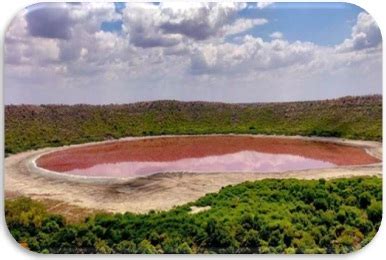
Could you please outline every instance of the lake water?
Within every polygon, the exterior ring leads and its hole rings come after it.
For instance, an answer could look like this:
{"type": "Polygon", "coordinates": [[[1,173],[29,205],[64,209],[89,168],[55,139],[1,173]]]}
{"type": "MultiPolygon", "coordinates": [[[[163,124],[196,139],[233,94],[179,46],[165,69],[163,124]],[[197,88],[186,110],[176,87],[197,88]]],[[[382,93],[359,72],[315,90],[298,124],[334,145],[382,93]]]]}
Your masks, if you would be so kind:
{"type": "Polygon", "coordinates": [[[265,153],[253,151],[241,151],[235,153],[207,156],[195,158],[190,158],[168,161],[128,161],[113,163],[107,163],[97,164],[87,168],[75,169],[63,172],[66,174],[95,177],[102,177],[106,176],[111,177],[141,177],[163,172],[177,172],[206,173],[225,172],[229,173],[246,172],[261,172],[263,173],[322,168],[328,168],[337,166],[330,162],[303,157],[298,155],[265,153]]]}

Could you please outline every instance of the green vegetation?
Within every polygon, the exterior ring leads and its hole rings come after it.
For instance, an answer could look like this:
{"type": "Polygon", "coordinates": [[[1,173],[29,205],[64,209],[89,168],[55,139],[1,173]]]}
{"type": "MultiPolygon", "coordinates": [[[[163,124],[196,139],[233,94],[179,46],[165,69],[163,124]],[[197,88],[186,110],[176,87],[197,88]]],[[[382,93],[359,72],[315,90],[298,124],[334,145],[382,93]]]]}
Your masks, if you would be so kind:
{"type": "Polygon", "coordinates": [[[328,180],[263,180],[226,187],[216,194],[208,194],[195,202],[187,204],[165,212],[151,212],[147,214],[100,214],[89,217],[81,223],[67,224],[63,217],[47,213],[39,203],[23,198],[6,201],[5,208],[6,220],[10,231],[17,241],[34,251],[45,253],[217,253],[347,253],[365,246],[374,236],[380,225],[382,214],[381,200],[382,196],[382,179],[374,177],[328,180]],[[197,206],[210,206],[209,210],[194,214],[189,213],[192,205],[197,206]]]}
{"type": "Polygon", "coordinates": [[[347,97],[333,100],[282,103],[246,104],[232,104],[201,102],[156,101],[122,105],[76,105],[72,106],[62,105],[21,105],[17,106],[11,105],[5,107],[5,152],[8,154],[50,146],[58,146],[132,136],[178,134],[242,133],[247,134],[262,134],[334,136],[355,139],[380,140],[382,135],[382,96],[347,97]]]}
{"type": "MultiPolygon", "coordinates": [[[[5,207],[6,220],[10,231],[18,242],[34,251],[44,253],[261,253],[347,253],[365,246],[373,237],[379,228],[382,216],[382,181],[379,177],[312,181],[302,180],[264,180],[225,187],[219,193],[209,194],[194,202],[163,212],[151,212],[147,214],[101,214],[93,215],[78,223],[69,222],[62,216],[47,212],[42,204],[27,198],[6,200],[5,207]],[[209,210],[194,214],[190,213],[190,206],[210,206],[209,210]]],[[[5,153],[10,154],[50,146],[58,146],[132,136],[152,135],[229,133],[332,136],[355,139],[382,140],[382,96],[347,97],[335,100],[300,102],[253,104],[232,104],[197,102],[159,101],[120,105],[105,105],[101,106],[83,105],[68,106],[64,105],[10,105],[5,107],[5,153]]]]}

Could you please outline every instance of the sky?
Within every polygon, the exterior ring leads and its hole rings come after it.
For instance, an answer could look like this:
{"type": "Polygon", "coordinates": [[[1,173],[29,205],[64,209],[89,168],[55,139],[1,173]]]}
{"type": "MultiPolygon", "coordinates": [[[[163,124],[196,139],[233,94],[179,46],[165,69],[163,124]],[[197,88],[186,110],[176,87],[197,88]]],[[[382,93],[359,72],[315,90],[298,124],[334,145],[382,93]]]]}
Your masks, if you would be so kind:
{"type": "Polygon", "coordinates": [[[19,12],[11,22],[5,36],[4,96],[6,104],[99,104],[122,103],[166,99],[189,101],[201,100],[237,103],[290,101],[327,99],[350,95],[382,94],[382,38],[377,24],[367,12],[354,5],[343,3],[232,3],[164,2],[160,3],[50,3],[32,5],[19,12]]]}

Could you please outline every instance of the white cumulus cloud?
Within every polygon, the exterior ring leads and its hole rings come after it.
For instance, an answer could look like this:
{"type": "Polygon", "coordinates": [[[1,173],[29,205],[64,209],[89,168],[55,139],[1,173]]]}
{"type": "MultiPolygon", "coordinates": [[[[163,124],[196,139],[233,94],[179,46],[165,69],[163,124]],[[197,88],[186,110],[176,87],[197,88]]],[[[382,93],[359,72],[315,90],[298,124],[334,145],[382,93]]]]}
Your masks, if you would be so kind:
{"type": "Polygon", "coordinates": [[[6,102],[41,103],[83,102],[96,103],[125,102],[164,98],[171,99],[196,99],[238,102],[285,100],[307,98],[322,98],[348,94],[363,94],[379,91],[381,84],[382,53],[380,32],[374,20],[365,12],[360,13],[348,39],[332,47],[301,41],[289,41],[282,32],[273,32],[267,37],[259,36],[259,29],[274,21],[259,16],[260,9],[270,5],[257,4],[251,12],[257,12],[253,19],[240,16],[240,11],[251,6],[244,3],[173,3],[165,2],[160,4],[140,3],[128,3],[121,13],[116,12],[114,4],[108,3],[53,4],[38,5],[19,13],[10,24],[5,36],[5,90],[6,102]],[[102,22],[122,21],[122,31],[105,31],[101,29],[102,22]]]}
{"type": "Polygon", "coordinates": [[[356,51],[371,48],[375,48],[380,47],[382,40],[381,32],[375,21],[367,12],[362,12],[358,15],[356,24],[352,28],[351,38],[347,39],[341,44],[337,46],[337,49],[341,51],[356,51]]]}

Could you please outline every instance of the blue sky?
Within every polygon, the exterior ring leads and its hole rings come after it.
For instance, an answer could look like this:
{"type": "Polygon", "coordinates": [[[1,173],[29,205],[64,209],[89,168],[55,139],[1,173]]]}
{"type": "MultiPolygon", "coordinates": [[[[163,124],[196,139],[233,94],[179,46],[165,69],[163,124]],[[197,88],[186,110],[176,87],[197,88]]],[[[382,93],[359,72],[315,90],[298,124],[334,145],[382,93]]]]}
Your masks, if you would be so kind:
{"type": "Polygon", "coordinates": [[[256,28],[251,31],[252,35],[259,36],[268,39],[269,35],[272,31],[279,31],[283,33],[289,41],[310,41],[320,45],[334,45],[339,43],[350,36],[352,26],[355,24],[358,14],[364,10],[354,5],[343,3],[325,3],[321,4],[309,3],[274,3],[273,5],[261,10],[258,14],[251,9],[244,10],[240,15],[244,17],[255,17],[257,16],[265,18],[272,22],[261,28],[256,28]]]}
{"type": "Polygon", "coordinates": [[[350,95],[382,94],[382,38],[377,24],[367,12],[354,5],[342,3],[272,3],[268,5],[237,3],[162,2],[164,3],[75,3],[40,3],[27,8],[15,16],[8,29],[5,39],[5,66],[4,75],[6,103],[69,103],[89,103],[93,104],[122,103],[162,99],[218,101],[237,103],[326,99],[350,95]]]}

